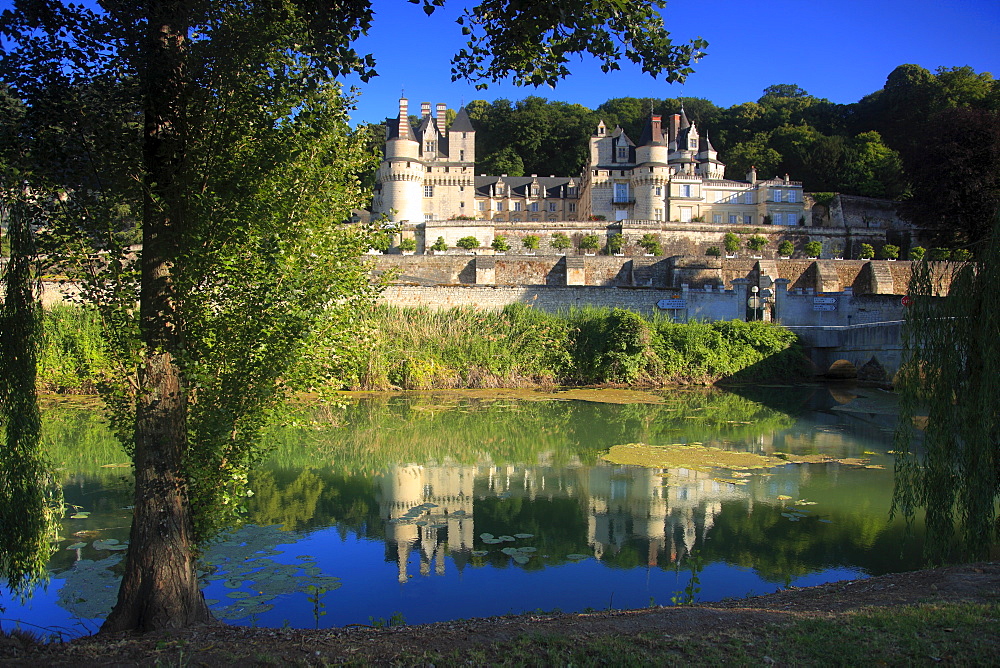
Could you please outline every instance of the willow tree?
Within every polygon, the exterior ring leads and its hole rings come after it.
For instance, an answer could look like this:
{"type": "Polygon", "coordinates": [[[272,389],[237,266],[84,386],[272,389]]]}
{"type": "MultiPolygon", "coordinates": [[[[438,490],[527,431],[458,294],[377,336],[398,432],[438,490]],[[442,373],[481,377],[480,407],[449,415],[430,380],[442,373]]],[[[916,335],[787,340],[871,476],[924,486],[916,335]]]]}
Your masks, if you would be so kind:
{"type": "Polygon", "coordinates": [[[979,245],[974,261],[959,263],[915,262],[909,292],[914,301],[908,310],[903,335],[909,358],[900,371],[901,404],[900,425],[896,435],[897,456],[893,509],[912,521],[920,508],[925,515],[927,556],[934,563],[986,557],[1000,538],[996,512],[1000,494],[1000,397],[995,388],[1000,369],[1000,295],[996,289],[1000,276],[1000,216],[994,222],[991,238],[979,245]],[[914,423],[923,425],[922,439],[917,439],[914,423]]]}
{"type": "MultiPolygon", "coordinates": [[[[366,198],[357,175],[373,165],[364,140],[351,134],[334,78],[350,72],[374,77],[373,58],[357,54],[350,44],[369,28],[373,15],[369,0],[150,0],[140,3],[102,0],[97,8],[51,0],[17,0],[0,23],[9,47],[0,61],[3,76],[35,120],[21,136],[35,148],[29,159],[36,182],[63,193],[50,229],[51,245],[83,288],[82,295],[102,313],[119,373],[106,381],[106,395],[118,434],[131,455],[135,473],[135,508],[120,597],[101,631],[185,626],[211,619],[198,587],[193,560],[196,542],[227,521],[245,493],[246,474],[257,458],[260,431],[288,392],[337,371],[336,360],[350,352],[350,326],[357,303],[372,296],[358,255],[368,246],[364,237],[337,224],[366,198]],[[141,233],[141,253],[129,246],[127,229],[141,233]]],[[[683,80],[705,43],[671,44],[657,9],[662,1],[575,0],[561,3],[484,0],[461,17],[470,44],[454,59],[454,75],[483,83],[510,75],[521,84],[553,83],[567,74],[568,55],[589,52],[609,71],[622,56],[669,80],[683,80]]],[[[424,12],[431,15],[445,0],[423,0],[424,12]]]]}

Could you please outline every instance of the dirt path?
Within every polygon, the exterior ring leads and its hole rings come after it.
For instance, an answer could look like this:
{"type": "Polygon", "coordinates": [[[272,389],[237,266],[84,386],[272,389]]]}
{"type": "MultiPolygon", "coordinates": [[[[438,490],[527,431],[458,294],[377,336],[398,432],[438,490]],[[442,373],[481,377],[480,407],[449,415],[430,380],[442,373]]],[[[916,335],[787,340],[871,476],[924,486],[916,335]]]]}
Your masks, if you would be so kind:
{"type": "Polygon", "coordinates": [[[36,646],[16,638],[0,637],[0,664],[15,665],[129,666],[134,665],[301,665],[355,662],[386,664],[406,653],[463,651],[486,644],[509,642],[527,634],[555,634],[575,639],[604,634],[624,635],[655,631],[665,634],[709,633],[720,628],[756,628],[765,623],[809,616],[829,616],[867,607],[965,601],[988,603],[1000,602],[1000,563],[982,563],[832,583],[811,588],[793,589],[754,598],[690,607],[676,607],[580,614],[530,615],[463,620],[389,629],[352,628],[311,631],[281,629],[257,629],[220,625],[138,636],[90,637],[63,644],[36,646]]]}

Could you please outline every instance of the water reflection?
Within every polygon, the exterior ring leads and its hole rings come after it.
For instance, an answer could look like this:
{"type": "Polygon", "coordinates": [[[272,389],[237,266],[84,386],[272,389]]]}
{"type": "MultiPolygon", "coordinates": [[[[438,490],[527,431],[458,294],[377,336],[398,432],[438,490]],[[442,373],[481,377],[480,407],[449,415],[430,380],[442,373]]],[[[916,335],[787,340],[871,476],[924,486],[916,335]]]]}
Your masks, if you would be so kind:
{"type": "MultiPolygon", "coordinates": [[[[607,607],[610,593],[618,607],[665,603],[684,583],[675,572],[695,550],[710,564],[702,578],[703,601],[760,592],[790,583],[804,585],[838,577],[916,568],[920,545],[903,540],[903,526],[887,521],[891,489],[891,400],[868,391],[834,396],[826,387],[741,388],[739,392],[691,391],[627,395],[628,403],[556,400],[505,393],[491,400],[459,393],[371,396],[310,416],[318,421],[274,432],[272,455],[253,478],[247,521],[258,526],[283,525],[284,532],[267,532],[268,551],[308,561],[299,578],[320,572],[343,581],[328,603],[330,624],[354,623],[400,611],[411,622],[559,607],[566,610],[607,607]],[[661,468],[615,465],[601,458],[611,446],[625,443],[678,444],[771,456],[796,455],[798,463],[747,471],[683,467],[661,468]]],[[[93,416],[81,411],[49,411],[53,459],[63,464],[67,501],[90,510],[89,518],[65,521],[66,548],[84,541],[87,547],[61,550],[51,564],[60,577],[76,578],[73,562],[112,561],[116,553],[95,548],[94,539],[127,540],[128,469],[110,468],[124,459],[93,416]]],[[[274,610],[253,618],[257,624],[313,626],[306,600],[292,584],[274,610]]],[[[224,600],[232,592],[210,581],[205,596],[224,600]]]]}

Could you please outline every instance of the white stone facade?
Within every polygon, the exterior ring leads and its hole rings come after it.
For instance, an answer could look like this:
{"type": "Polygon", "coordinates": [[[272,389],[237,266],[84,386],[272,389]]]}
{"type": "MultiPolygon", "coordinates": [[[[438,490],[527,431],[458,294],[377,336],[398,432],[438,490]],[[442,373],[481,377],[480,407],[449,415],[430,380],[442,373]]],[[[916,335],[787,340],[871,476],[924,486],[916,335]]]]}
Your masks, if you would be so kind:
{"type": "Polygon", "coordinates": [[[385,159],[377,173],[373,213],[386,215],[391,221],[415,224],[432,221],[465,220],[506,222],[621,221],[701,222],[728,225],[777,225],[796,226],[806,224],[802,184],[787,177],[760,181],[752,169],[745,182],[723,178],[725,168],[707,135],[703,137],[683,112],[670,116],[665,129],[660,115],[651,115],[637,144],[619,127],[610,132],[602,121],[591,138],[589,162],[581,176],[526,176],[522,177],[475,175],[475,130],[464,108],[460,110],[449,128],[445,126],[446,106],[439,103],[433,117],[430,103],[422,103],[420,125],[414,129],[409,120],[407,99],[400,99],[398,117],[387,120],[385,159]]]}

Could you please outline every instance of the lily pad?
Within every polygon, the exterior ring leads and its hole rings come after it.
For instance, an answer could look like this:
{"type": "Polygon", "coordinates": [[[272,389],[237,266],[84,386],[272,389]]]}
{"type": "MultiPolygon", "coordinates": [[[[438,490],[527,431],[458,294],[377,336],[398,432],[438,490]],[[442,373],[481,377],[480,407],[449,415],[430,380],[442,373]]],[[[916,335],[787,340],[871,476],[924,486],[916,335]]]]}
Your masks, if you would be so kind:
{"type": "Polygon", "coordinates": [[[513,561],[520,565],[527,564],[530,560],[530,556],[518,554],[513,556],[513,561]]]}
{"type": "Polygon", "coordinates": [[[534,534],[526,533],[516,533],[513,537],[520,539],[525,539],[534,537],[534,534]]]}
{"type": "Polygon", "coordinates": [[[507,535],[503,535],[498,537],[499,541],[510,542],[514,542],[516,539],[512,536],[507,535]]]}
{"type": "Polygon", "coordinates": [[[65,549],[70,550],[80,549],[86,546],[89,543],[81,542],[77,542],[66,547],[65,549]]]}
{"type": "Polygon", "coordinates": [[[487,539],[485,538],[481,541],[486,544],[497,544],[502,542],[504,542],[500,540],[495,538],[489,538],[487,539]]]}
{"type": "Polygon", "coordinates": [[[494,535],[490,533],[480,533],[480,538],[484,540],[494,538],[494,535]]]}
{"type": "Polygon", "coordinates": [[[487,556],[490,552],[483,550],[473,550],[470,554],[474,557],[483,557],[487,556]]]}
{"type": "Polygon", "coordinates": [[[533,553],[537,551],[537,548],[528,546],[523,547],[517,548],[518,551],[522,553],[533,553]]]}
{"type": "Polygon", "coordinates": [[[88,519],[91,513],[88,511],[82,511],[74,514],[70,516],[70,519],[88,519]]]}
{"type": "Polygon", "coordinates": [[[227,594],[226,597],[234,599],[242,599],[249,598],[253,595],[243,591],[235,591],[227,594]]]}
{"type": "Polygon", "coordinates": [[[509,556],[516,556],[519,552],[517,548],[510,547],[506,547],[501,550],[501,552],[509,556]]]}
{"type": "Polygon", "coordinates": [[[566,558],[574,561],[578,561],[588,559],[590,555],[578,554],[567,554],[566,558]]]}

